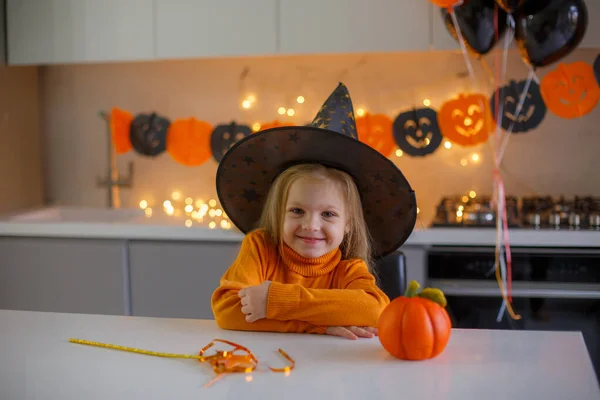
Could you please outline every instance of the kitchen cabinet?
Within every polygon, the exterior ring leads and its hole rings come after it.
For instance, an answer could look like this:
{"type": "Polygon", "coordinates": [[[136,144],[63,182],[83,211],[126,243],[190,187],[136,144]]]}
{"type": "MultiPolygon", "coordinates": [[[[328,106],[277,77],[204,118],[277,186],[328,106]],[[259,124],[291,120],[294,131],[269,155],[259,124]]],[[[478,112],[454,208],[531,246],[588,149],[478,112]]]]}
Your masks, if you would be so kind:
{"type": "Polygon", "coordinates": [[[241,242],[195,242],[145,241],[135,241],[130,243],[130,259],[131,301],[132,315],[137,316],[157,317],[214,319],[210,302],[213,291],[218,287],[220,279],[235,259],[241,246],[241,242]]]}
{"type": "Polygon", "coordinates": [[[280,28],[280,54],[342,53],[405,51],[427,51],[429,47],[429,5],[427,1],[374,0],[370,1],[358,0],[279,0],[280,6],[279,22],[280,28]]]}
{"type": "Polygon", "coordinates": [[[219,1],[203,0],[155,0],[156,8],[156,59],[175,58],[239,56],[272,55],[277,52],[277,24],[276,13],[278,0],[223,0],[219,1]]]}
{"type": "Polygon", "coordinates": [[[115,240],[48,238],[0,237],[0,309],[77,313],[124,315],[124,285],[123,262],[126,251],[123,242],[115,240]]]}
{"type": "Polygon", "coordinates": [[[144,0],[6,0],[8,55],[8,60],[10,65],[75,63],[148,60],[154,58],[154,9],[152,1],[144,0]]]}

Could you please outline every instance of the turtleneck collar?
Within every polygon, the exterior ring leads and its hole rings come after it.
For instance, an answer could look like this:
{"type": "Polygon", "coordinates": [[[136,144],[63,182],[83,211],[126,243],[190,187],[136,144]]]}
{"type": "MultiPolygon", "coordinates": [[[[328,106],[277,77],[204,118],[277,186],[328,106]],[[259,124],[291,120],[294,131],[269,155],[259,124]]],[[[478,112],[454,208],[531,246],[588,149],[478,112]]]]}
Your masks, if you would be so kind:
{"type": "Polygon", "coordinates": [[[341,261],[341,250],[338,248],[320,257],[314,258],[307,258],[302,256],[287,245],[283,244],[283,248],[281,256],[284,264],[288,269],[306,277],[311,277],[325,275],[332,271],[341,261]]]}

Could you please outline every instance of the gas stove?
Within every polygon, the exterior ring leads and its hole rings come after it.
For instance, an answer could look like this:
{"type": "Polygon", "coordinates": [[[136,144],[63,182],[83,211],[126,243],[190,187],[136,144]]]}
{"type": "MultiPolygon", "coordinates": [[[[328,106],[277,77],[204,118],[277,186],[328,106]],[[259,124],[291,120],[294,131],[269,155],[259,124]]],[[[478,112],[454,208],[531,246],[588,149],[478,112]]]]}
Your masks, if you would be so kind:
{"type": "MultiPolygon", "coordinates": [[[[533,229],[600,230],[600,197],[586,196],[576,196],[572,198],[545,196],[532,196],[526,197],[506,196],[506,203],[507,220],[509,228],[520,228],[533,229]]],[[[473,198],[462,196],[443,197],[436,209],[436,215],[431,225],[433,227],[496,227],[496,212],[495,205],[490,196],[478,196],[473,198]]]]}

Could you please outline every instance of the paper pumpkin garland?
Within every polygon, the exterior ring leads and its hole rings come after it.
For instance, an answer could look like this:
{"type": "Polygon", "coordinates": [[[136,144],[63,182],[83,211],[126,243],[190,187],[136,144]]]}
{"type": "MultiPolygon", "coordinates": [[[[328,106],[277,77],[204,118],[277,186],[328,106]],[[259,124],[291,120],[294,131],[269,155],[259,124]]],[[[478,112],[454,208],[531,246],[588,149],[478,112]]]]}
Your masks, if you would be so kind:
{"type": "Polygon", "coordinates": [[[284,126],[291,126],[294,124],[290,123],[280,122],[279,120],[275,120],[270,122],[269,122],[261,125],[260,129],[257,131],[262,131],[268,129],[284,126]]]}
{"type": "Polygon", "coordinates": [[[488,100],[484,95],[476,93],[471,93],[467,94],[461,93],[458,97],[447,101],[443,104],[438,112],[438,121],[442,134],[453,142],[462,146],[473,146],[485,142],[488,138],[493,125],[489,108],[488,100]]]}
{"type": "Polygon", "coordinates": [[[115,148],[116,154],[124,154],[131,150],[132,146],[130,138],[130,127],[134,118],[131,113],[115,107],[111,110],[110,119],[110,127],[112,139],[115,148]]]}
{"type": "Polygon", "coordinates": [[[213,157],[219,163],[227,151],[236,143],[242,139],[252,134],[252,131],[250,127],[246,125],[239,125],[232,121],[230,124],[224,124],[216,126],[211,135],[210,145],[213,157]]]}
{"type": "Polygon", "coordinates": [[[528,90],[518,116],[516,114],[520,99],[528,80],[515,81],[513,80],[506,85],[493,92],[490,101],[490,105],[492,116],[495,122],[497,115],[496,104],[497,102],[502,111],[500,118],[501,127],[506,131],[513,133],[522,133],[536,128],[543,120],[546,114],[547,108],[542,98],[539,86],[533,79],[529,84],[528,90]]]}
{"type": "Polygon", "coordinates": [[[138,114],[133,120],[130,126],[130,140],[133,147],[139,154],[152,157],[159,155],[166,150],[166,139],[170,124],[169,120],[163,117],[158,116],[155,112],[151,114],[138,114]]]}
{"type": "Polygon", "coordinates": [[[381,114],[370,115],[368,112],[364,116],[356,118],[357,133],[360,141],[368,145],[378,151],[383,155],[387,157],[391,155],[396,145],[393,140],[392,121],[388,116],[381,114]]]}
{"type": "Polygon", "coordinates": [[[211,124],[192,118],[186,119],[178,119],[171,124],[167,137],[166,148],[168,153],[179,163],[188,166],[197,166],[202,164],[208,160],[211,156],[210,145],[211,135],[213,128],[211,124]]]}
{"type": "Polygon", "coordinates": [[[438,148],[442,141],[442,136],[437,119],[437,112],[430,108],[419,108],[399,114],[394,121],[393,126],[393,136],[398,147],[405,153],[411,156],[424,156],[432,153],[438,148]]]}
{"type": "Polygon", "coordinates": [[[600,87],[594,75],[594,70],[590,64],[580,61],[567,64],[562,63],[554,70],[545,75],[540,84],[541,92],[544,101],[549,110],[556,115],[563,118],[570,119],[580,117],[590,112],[596,105],[600,99],[600,87]]]}

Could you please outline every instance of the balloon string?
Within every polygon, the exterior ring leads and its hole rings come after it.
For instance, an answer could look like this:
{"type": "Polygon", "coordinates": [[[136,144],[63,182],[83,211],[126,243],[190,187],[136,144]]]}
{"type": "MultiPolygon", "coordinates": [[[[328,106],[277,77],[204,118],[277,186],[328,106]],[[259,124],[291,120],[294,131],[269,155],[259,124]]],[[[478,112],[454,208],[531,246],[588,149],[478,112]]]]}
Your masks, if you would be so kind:
{"type": "Polygon", "coordinates": [[[473,81],[474,86],[477,86],[477,83],[474,71],[468,55],[466,47],[463,40],[464,40],[453,8],[450,11],[450,13],[453,23],[457,36],[460,47],[465,60],[466,65],[469,72],[469,74],[473,81]]]}

